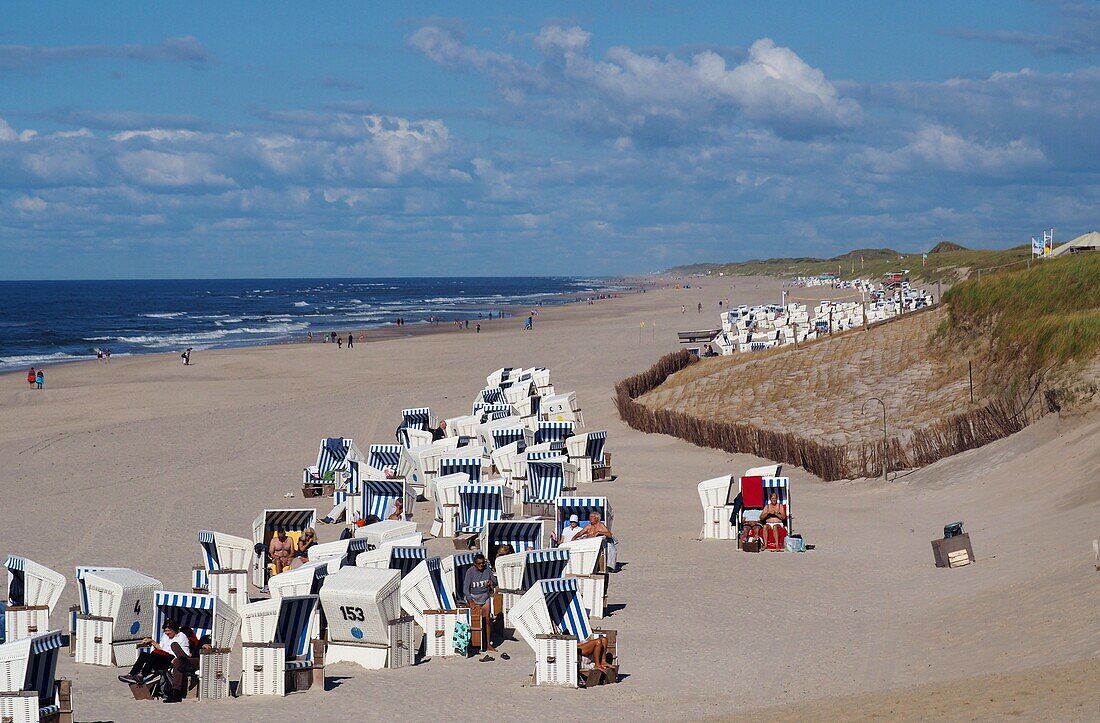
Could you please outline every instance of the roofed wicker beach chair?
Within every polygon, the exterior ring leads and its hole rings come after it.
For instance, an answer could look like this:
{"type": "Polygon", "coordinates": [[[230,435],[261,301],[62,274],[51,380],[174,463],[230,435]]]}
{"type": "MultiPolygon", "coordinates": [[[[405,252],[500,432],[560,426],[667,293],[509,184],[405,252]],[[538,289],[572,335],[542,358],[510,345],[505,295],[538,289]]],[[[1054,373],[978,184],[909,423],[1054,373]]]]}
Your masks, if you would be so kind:
{"type": "Polygon", "coordinates": [[[303,485],[302,489],[304,497],[331,496],[342,479],[343,475],[348,469],[347,461],[350,459],[360,461],[364,459],[353,440],[348,438],[327,438],[320,441],[316,464],[303,469],[303,485]]]}
{"type": "Polygon", "coordinates": [[[738,491],[738,486],[732,475],[725,475],[699,482],[697,489],[703,511],[703,525],[699,539],[735,540],[737,536],[737,527],[733,521],[735,507],[734,500],[738,491]]]}
{"type": "Polygon", "coordinates": [[[316,683],[322,691],[324,687],[323,643],[314,646],[312,637],[313,625],[319,601],[318,595],[287,596],[247,604],[240,609],[242,621],[242,675],[240,689],[242,695],[283,695],[311,688],[316,683]]]}
{"type": "MultiPolygon", "coordinates": [[[[212,595],[175,592],[158,590],[154,592],[154,604],[155,608],[154,631],[160,631],[166,619],[174,620],[181,628],[191,627],[199,640],[209,637],[209,648],[193,651],[198,673],[197,697],[201,700],[212,700],[230,697],[229,655],[241,628],[241,617],[233,607],[212,595]]],[[[136,699],[147,699],[153,696],[152,686],[132,684],[130,688],[136,699]]]]}
{"type": "Polygon", "coordinates": [[[543,397],[540,407],[540,415],[544,421],[572,422],[578,427],[584,427],[582,411],[578,405],[575,392],[567,392],[543,397]]]}
{"type": "Polygon", "coordinates": [[[786,537],[791,533],[791,515],[790,482],[788,477],[749,475],[739,477],[738,483],[741,502],[737,533],[739,537],[747,521],[759,522],[763,508],[768,504],[771,493],[778,496],[778,503],[786,512],[786,518],[781,524],[775,525],[777,533],[768,540],[767,549],[783,551],[786,537]]]}
{"type": "Polygon", "coordinates": [[[271,540],[279,530],[285,531],[294,549],[305,529],[316,527],[316,510],[309,508],[299,508],[295,509],[266,509],[257,516],[253,523],[253,546],[262,545],[264,550],[252,557],[252,584],[261,589],[266,587],[268,578],[276,573],[275,566],[269,559],[268,551],[271,540]]]}
{"type": "Polygon", "coordinates": [[[411,572],[419,563],[427,558],[427,549],[422,546],[386,544],[376,549],[360,553],[357,557],[354,564],[359,567],[397,570],[403,578],[411,572]]]}
{"type": "Polygon", "coordinates": [[[576,484],[584,484],[611,477],[610,454],[605,451],[607,432],[602,430],[589,432],[567,438],[564,443],[565,449],[571,463],[575,465],[577,470],[576,484]]]}
{"type": "Polygon", "coordinates": [[[459,520],[456,532],[460,534],[479,534],[489,521],[504,519],[512,517],[513,493],[510,488],[502,484],[467,484],[458,487],[459,510],[459,520]]]}
{"type": "Polygon", "coordinates": [[[5,562],[8,580],[6,600],[7,606],[4,611],[6,641],[10,642],[47,632],[50,628],[49,619],[60,599],[66,583],[64,575],[24,557],[9,554],[5,562]]]}
{"type": "Polygon", "coordinates": [[[539,581],[522,596],[511,609],[507,617],[509,625],[535,651],[536,661],[533,679],[535,685],[577,687],[582,680],[587,687],[604,682],[616,682],[618,673],[617,636],[614,631],[593,630],[580,599],[577,579],[557,578],[539,581]],[[589,642],[595,637],[604,638],[597,648],[602,653],[610,653],[613,662],[607,665],[607,672],[601,672],[582,659],[579,645],[586,644],[586,648],[596,647],[589,642]]]}
{"type": "Polygon", "coordinates": [[[401,615],[400,594],[401,577],[397,570],[353,567],[344,567],[328,576],[320,592],[321,605],[328,624],[328,642],[325,654],[326,663],[351,662],[368,669],[397,668],[414,664],[413,636],[413,617],[401,615]]]}
{"type": "MultiPolygon", "coordinates": [[[[470,624],[470,610],[458,600],[439,557],[423,559],[401,582],[401,603],[403,611],[414,618],[425,634],[425,655],[429,657],[453,657],[467,652],[455,646],[454,633],[457,623],[470,624]]],[[[473,565],[473,553],[464,553],[469,555],[469,565],[473,565]]],[[[453,575],[454,569],[453,559],[448,571],[453,575]]]]}
{"type": "Polygon", "coordinates": [[[140,641],[146,637],[155,637],[157,632],[154,626],[154,593],[164,588],[160,580],[128,568],[111,568],[95,571],[85,571],[80,581],[84,612],[78,613],[75,628],[75,662],[97,665],[130,667],[136,662],[140,641]]]}
{"type": "Polygon", "coordinates": [[[255,554],[255,543],[245,538],[207,530],[199,530],[198,539],[202,552],[202,566],[193,570],[193,591],[200,592],[205,591],[215,595],[236,608],[248,602],[248,577],[255,554]]]}
{"type": "Polygon", "coordinates": [[[64,645],[61,630],[38,633],[0,645],[0,719],[14,723],[73,723],[72,686],[69,680],[55,678],[58,652],[64,645]]]}
{"type": "Polygon", "coordinates": [[[573,434],[574,425],[574,421],[550,421],[542,420],[537,423],[537,428],[534,434],[534,442],[536,445],[548,442],[559,442],[564,438],[573,434]]]}
{"type": "Polygon", "coordinates": [[[495,570],[503,597],[503,612],[510,610],[519,597],[540,580],[558,578],[563,576],[569,560],[569,550],[565,548],[527,550],[497,557],[495,561],[495,570]]]}
{"type": "Polygon", "coordinates": [[[577,467],[559,452],[529,452],[527,454],[526,472],[527,480],[523,487],[522,512],[529,517],[535,515],[553,517],[556,500],[564,494],[576,490],[577,482],[577,467]]]}

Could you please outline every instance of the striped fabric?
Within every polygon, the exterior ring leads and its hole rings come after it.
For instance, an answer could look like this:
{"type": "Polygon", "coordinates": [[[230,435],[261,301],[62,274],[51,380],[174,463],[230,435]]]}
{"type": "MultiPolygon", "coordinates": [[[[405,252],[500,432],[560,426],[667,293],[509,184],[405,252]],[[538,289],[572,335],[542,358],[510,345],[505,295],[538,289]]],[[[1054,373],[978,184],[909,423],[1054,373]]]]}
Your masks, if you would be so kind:
{"type": "Polygon", "coordinates": [[[395,500],[402,500],[404,506],[405,486],[403,480],[365,480],[363,484],[363,508],[360,512],[363,519],[372,514],[382,520],[386,519],[394,507],[395,500]]]}
{"type": "Polygon", "coordinates": [[[479,553],[473,551],[456,553],[453,557],[454,584],[453,599],[454,605],[460,602],[458,599],[462,593],[463,585],[466,572],[473,565],[475,556],[479,553]]]}
{"type": "Polygon", "coordinates": [[[396,546],[391,548],[389,568],[399,570],[402,579],[410,572],[423,560],[427,559],[427,551],[425,547],[421,546],[396,546]]]}
{"type": "Polygon", "coordinates": [[[30,646],[30,655],[27,663],[26,676],[21,690],[34,691],[38,693],[40,706],[47,706],[55,703],[56,669],[58,650],[64,645],[61,631],[51,631],[33,637],[30,646]]]}
{"type": "Polygon", "coordinates": [[[372,444],[369,448],[367,462],[369,466],[380,470],[386,467],[392,467],[396,469],[399,463],[401,445],[395,444],[372,444]]]}
{"type": "Polygon", "coordinates": [[[561,633],[574,635],[580,643],[587,640],[591,635],[588,618],[581,604],[577,580],[559,578],[539,581],[545,599],[550,619],[556,630],[561,633]]]}
{"type": "Polygon", "coordinates": [[[204,557],[204,563],[207,570],[220,570],[221,568],[219,561],[214,532],[201,529],[198,533],[198,539],[199,543],[202,548],[204,557]]]}
{"type": "Polygon", "coordinates": [[[19,571],[21,572],[25,570],[25,558],[13,555],[9,555],[6,560],[5,565],[9,571],[19,571]]]}
{"type": "Polygon", "coordinates": [[[461,524],[458,530],[463,533],[479,533],[489,521],[501,519],[503,515],[503,491],[501,485],[463,485],[458,488],[461,524]]]}
{"type": "Polygon", "coordinates": [[[529,460],[527,464],[527,471],[528,483],[524,488],[524,503],[535,503],[552,504],[560,497],[563,491],[565,479],[562,456],[558,455],[556,459],[546,459],[533,461],[529,460]]]}
{"type": "MultiPolygon", "coordinates": [[[[487,538],[487,549],[493,550],[504,544],[509,544],[516,553],[539,548],[542,544],[542,520],[500,520],[488,524],[485,531],[487,538]]],[[[455,563],[457,568],[458,562],[457,557],[455,563]]]]}
{"type": "Polygon", "coordinates": [[[490,420],[500,419],[514,415],[514,409],[510,404],[504,403],[497,404],[486,404],[481,406],[480,410],[476,409],[474,411],[475,415],[479,411],[490,420]]]}
{"type": "Polygon", "coordinates": [[[505,402],[505,398],[501,388],[488,388],[482,390],[473,405],[472,414],[477,414],[478,410],[483,408],[487,405],[501,404],[505,402]]]}
{"type": "Polygon", "coordinates": [[[785,525],[789,531],[791,530],[789,519],[791,511],[790,496],[789,492],[790,484],[789,477],[763,477],[763,499],[765,506],[769,501],[771,493],[777,493],[779,503],[784,509],[788,516],[788,520],[785,525]]]}
{"type": "Polygon", "coordinates": [[[475,483],[480,482],[481,478],[482,463],[480,457],[444,457],[440,459],[438,467],[438,474],[440,477],[457,473],[464,473],[468,474],[471,483],[475,483]]]}
{"type": "Polygon", "coordinates": [[[521,447],[525,439],[525,429],[521,427],[509,427],[511,428],[495,429],[491,431],[491,436],[493,440],[493,449],[499,449],[515,442],[519,442],[521,447]]]}
{"type": "Polygon", "coordinates": [[[192,589],[209,590],[209,574],[207,569],[192,569],[192,589]]]}
{"type": "Polygon", "coordinates": [[[441,568],[441,560],[438,556],[426,559],[426,563],[431,581],[439,601],[439,609],[444,610],[450,610],[455,608],[454,602],[443,580],[441,568]]]}
{"type": "MultiPolygon", "coordinates": [[[[75,569],[75,578],[77,582],[79,597],[80,613],[87,614],[89,607],[89,603],[86,585],[84,582],[84,576],[88,573],[111,569],[107,567],[87,566],[77,566],[75,569]]],[[[75,631],[75,621],[70,629],[75,631]]]]}
{"type": "Polygon", "coordinates": [[[569,517],[574,514],[578,515],[581,527],[587,526],[590,513],[594,511],[599,513],[604,523],[610,530],[611,526],[608,501],[606,497],[559,497],[556,502],[557,510],[557,525],[559,531],[567,526],[569,517]]]}
{"type": "Polygon", "coordinates": [[[310,643],[310,628],[313,614],[318,604],[318,598],[315,594],[305,596],[292,596],[282,598],[278,621],[276,627],[274,642],[284,644],[286,651],[286,659],[291,660],[305,656],[308,659],[312,657],[312,647],[310,643]]]}
{"type": "Polygon", "coordinates": [[[364,537],[360,538],[352,538],[348,540],[348,544],[343,562],[341,566],[354,566],[359,553],[371,550],[373,546],[369,544],[368,538],[364,537]]]}
{"type": "Polygon", "coordinates": [[[318,476],[340,468],[346,458],[353,440],[342,438],[325,438],[320,445],[316,467],[318,476]]]}
{"type": "Polygon", "coordinates": [[[401,411],[402,417],[401,428],[410,428],[420,430],[426,430],[430,428],[431,414],[430,408],[427,407],[423,408],[417,408],[405,409],[401,411]]]}
{"type": "Polygon", "coordinates": [[[276,531],[280,530],[293,531],[299,531],[312,526],[316,511],[303,509],[288,509],[286,510],[272,510],[266,511],[265,522],[266,529],[276,531]]]}
{"type": "Polygon", "coordinates": [[[160,631],[165,620],[170,618],[182,627],[191,626],[199,638],[205,635],[213,635],[214,609],[217,598],[211,595],[182,593],[163,591],[154,591],[154,603],[156,610],[154,630],[160,631]]]}
{"type": "Polygon", "coordinates": [[[587,440],[585,456],[591,460],[593,466],[604,466],[603,451],[606,443],[607,431],[596,431],[587,433],[587,440]]]}
{"type": "Polygon", "coordinates": [[[532,452],[530,451],[526,453],[527,460],[547,460],[562,457],[562,452],[559,450],[544,450],[546,451],[532,452]]]}
{"type": "Polygon", "coordinates": [[[529,551],[525,561],[522,584],[522,589],[526,591],[535,585],[538,581],[559,578],[563,575],[569,560],[569,551],[566,547],[561,549],[537,550],[529,551]]]}
{"type": "Polygon", "coordinates": [[[26,562],[25,558],[13,555],[9,555],[6,560],[5,564],[9,572],[9,582],[8,591],[6,596],[9,606],[20,606],[25,604],[25,595],[26,589],[24,576],[26,562]]]}
{"type": "MultiPolygon", "coordinates": [[[[350,492],[359,488],[359,484],[362,478],[362,473],[359,462],[355,460],[347,460],[347,470],[349,474],[346,485],[345,493],[350,492]]],[[[334,490],[334,498],[336,492],[342,491],[340,490],[334,490]]],[[[338,502],[343,500],[336,500],[338,502]]]]}
{"type": "Polygon", "coordinates": [[[568,433],[573,433],[573,422],[539,421],[534,440],[536,444],[551,441],[560,441],[568,433]]]}

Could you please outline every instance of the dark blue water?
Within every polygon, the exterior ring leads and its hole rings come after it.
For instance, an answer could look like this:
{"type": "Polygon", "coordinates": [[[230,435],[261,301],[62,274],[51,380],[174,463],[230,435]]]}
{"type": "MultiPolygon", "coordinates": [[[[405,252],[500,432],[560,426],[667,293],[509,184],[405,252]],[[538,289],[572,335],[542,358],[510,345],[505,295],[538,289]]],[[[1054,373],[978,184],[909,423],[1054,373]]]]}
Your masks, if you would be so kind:
{"type": "Polygon", "coordinates": [[[389,325],[402,316],[408,324],[423,323],[432,315],[445,321],[486,317],[509,306],[567,302],[608,286],[603,280],[562,277],[533,278],[459,278],[223,280],[66,281],[0,282],[0,369],[94,357],[97,349],[111,348],[112,355],[163,352],[192,346],[198,349],[272,342],[305,337],[307,332],[336,331],[345,333],[389,325]]]}

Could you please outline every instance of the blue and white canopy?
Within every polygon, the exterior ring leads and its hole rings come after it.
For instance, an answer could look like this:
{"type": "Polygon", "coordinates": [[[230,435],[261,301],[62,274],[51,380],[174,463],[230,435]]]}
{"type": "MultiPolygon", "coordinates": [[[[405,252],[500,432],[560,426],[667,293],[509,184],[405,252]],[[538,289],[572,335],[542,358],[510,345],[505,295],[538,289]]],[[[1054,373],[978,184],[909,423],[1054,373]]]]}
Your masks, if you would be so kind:
{"type": "Polygon", "coordinates": [[[540,580],[538,584],[543,593],[551,622],[554,626],[556,633],[574,635],[580,643],[586,640],[592,635],[589,620],[581,602],[576,579],[559,578],[540,580]]]}
{"type": "Polygon", "coordinates": [[[536,444],[553,441],[561,441],[563,437],[572,434],[574,426],[572,422],[565,421],[561,422],[553,421],[540,421],[536,430],[534,440],[536,444]]]}
{"type": "Polygon", "coordinates": [[[574,514],[578,515],[580,526],[583,527],[589,525],[589,514],[594,511],[600,514],[601,520],[609,529],[613,529],[612,524],[613,511],[606,497],[591,497],[561,496],[556,500],[557,514],[557,531],[561,531],[568,523],[569,517],[574,514]]]}
{"type": "Polygon", "coordinates": [[[165,620],[170,618],[182,627],[191,626],[199,638],[209,634],[214,648],[230,648],[240,630],[241,622],[239,614],[230,606],[213,595],[157,591],[153,593],[156,612],[154,631],[160,631],[165,620]]]}
{"type": "Polygon", "coordinates": [[[400,428],[409,428],[423,431],[429,429],[431,424],[431,410],[427,407],[422,408],[415,408],[405,409],[401,411],[402,417],[400,428]]]}
{"type": "Polygon", "coordinates": [[[498,520],[487,523],[483,532],[483,550],[488,554],[505,544],[510,545],[515,553],[542,547],[543,543],[543,528],[544,520],[538,519],[528,519],[526,520],[498,520]]]}
{"type": "Polygon", "coordinates": [[[558,578],[563,575],[569,560],[569,549],[562,548],[560,549],[532,550],[526,553],[527,557],[524,566],[522,585],[523,590],[529,589],[539,581],[558,578]]]}
{"type": "Polygon", "coordinates": [[[553,504],[562,494],[565,484],[564,457],[555,454],[550,458],[532,460],[530,454],[528,458],[527,469],[528,482],[524,489],[524,503],[530,503],[553,504]]]}
{"type": "Polygon", "coordinates": [[[501,519],[504,513],[503,506],[503,487],[499,485],[463,485],[458,488],[461,521],[459,531],[463,533],[480,532],[489,521],[501,519]]]}
{"type": "Polygon", "coordinates": [[[480,457],[444,457],[439,460],[438,469],[438,474],[440,477],[452,474],[461,473],[465,473],[469,476],[470,482],[475,483],[481,481],[482,461],[480,457]]]}
{"type": "Polygon", "coordinates": [[[369,448],[367,459],[367,463],[370,467],[380,470],[390,467],[396,469],[400,460],[400,455],[401,445],[395,444],[372,444],[369,448]]]}
{"type": "Polygon", "coordinates": [[[312,659],[312,647],[310,643],[310,634],[313,615],[319,604],[319,599],[317,595],[281,597],[281,608],[274,638],[271,642],[285,644],[286,660],[312,659]]]}

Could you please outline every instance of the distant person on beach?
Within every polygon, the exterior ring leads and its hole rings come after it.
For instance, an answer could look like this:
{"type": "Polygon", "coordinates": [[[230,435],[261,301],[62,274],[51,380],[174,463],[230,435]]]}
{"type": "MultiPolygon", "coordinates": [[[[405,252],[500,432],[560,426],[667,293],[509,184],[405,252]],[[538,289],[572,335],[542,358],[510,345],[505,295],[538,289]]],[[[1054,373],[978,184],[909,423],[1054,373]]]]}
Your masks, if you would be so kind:
{"type": "Polygon", "coordinates": [[[447,423],[442,419],[437,427],[429,430],[431,433],[433,442],[443,440],[446,436],[447,423]]]}
{"type": "Polygon", "coordinates": [[[533,316],[528,316],[525,322],[523,327],[524,331],[533,330],[533,316]]]}
{"type": "Polygon", "coordinates": [[[44,374],[43,370],[39,369],[36,374],[36,383],[37,389],[42,389],[44,384],[44,374]]]}
{"type": "Polygon", "coordinates": [[[307,331],[307,339],[308,343],[313,341],[313,336],[312,331],[307,331]]]}
{"type": "Polygon", "coordinates": [[[481,328],[481,324],[477,322],[476,327],[476,333],[480,333],[481,328]]]}
{"type": "Polygon", "coordinates": [[[697,312],[700,313],[702,312],[702,303],[700,302],[698,303],[697,312]]]}
{"type": "Polygon", "coordinates": [[[109,362],[111,357],[111,351],[108,347],[105,351],[105,361],[109,362]]]}
{"type": "Polygon", "coordinates": [[[343,337],[339,335],[336,339],[336,340],[338,347],[338,348],[342,349],[343,347],[343,337]]]}
{"type": "Polygon", "coordinates": [[[184,361],[184,365],[190,365],[190,359],[193,347],[188,347],[185,351],[181,353],[181,357],[184,361]]]}
{"type": "Polygon", "coordinates": [[[271,561],[275,566],[275,574],[283,572],[289,566],[294,554],[294,547],[292,542],[288,537],[285,530],[280,529],[272,539],[269,544],[269,554],[271,561]]]}
{"type": "Polygon", "coordinates": [[[97,361],[102,362],[104,359],[104,354],[102,350],[97,348],[96,350],[97,356],[97,361]]]}
{"type": "Polygon", "coordinates": [[[352,333],[349,333],[348,338],[347,344],[349,349],[352,349],[354,345],[354,338],[352,333]]]}
{"type": "Polygon", "coordinates": [[[682,304],[681,307],[681,311],[682,315],[686,314],[686,306],[682,304]]]}
{"type": "Polygon", "coordinates": [[[764,526],[763,541],[766,549],[773,537],[777,547],[779,540],[779,533],[777,528],[785,526],[788,516],[783,507],[779,504],[778,493],[772,492],[769,497],[768,505],[766,505],[760,515],[760,519],[764,526]]]}
{"type": "Polygon", "coordinates": [[[361,330],[359,333],[359,342],[364,342],[365,340],[365,332],[361,330]]]}
{"type": "Polygon", "coordinates": [[[35,386],[37,377],[35,368],[31,367],[27,375],[27,380],[32,390],[35,386]]]}

